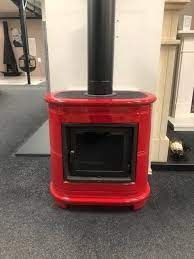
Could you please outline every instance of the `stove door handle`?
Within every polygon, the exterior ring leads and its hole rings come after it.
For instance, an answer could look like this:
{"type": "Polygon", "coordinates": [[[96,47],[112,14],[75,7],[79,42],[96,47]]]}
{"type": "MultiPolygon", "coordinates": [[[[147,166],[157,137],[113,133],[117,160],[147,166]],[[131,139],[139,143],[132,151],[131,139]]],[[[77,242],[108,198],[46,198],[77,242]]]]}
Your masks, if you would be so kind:
{"type": "Polygon", "coordinates": [[[75,156],[75,151],[73,150],[71,150],[69,154],[70,163],[72,164],[74,162],[75,156]]]}

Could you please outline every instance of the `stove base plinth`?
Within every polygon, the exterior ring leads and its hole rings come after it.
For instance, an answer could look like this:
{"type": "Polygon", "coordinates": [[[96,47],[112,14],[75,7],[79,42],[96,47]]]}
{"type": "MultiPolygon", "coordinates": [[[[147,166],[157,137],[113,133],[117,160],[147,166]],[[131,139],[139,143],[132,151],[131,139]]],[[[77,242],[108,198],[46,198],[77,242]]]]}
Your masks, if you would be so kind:
{"type": "MultiPolygon", "coordinates": [[[[135,211],[140,209],[144,207],[150,195],[150,187],[148,182],[146,188],[143,192],[135,194],[130,194],[124,196],[120,196],[118,195],[114,197],[113,196],[109,197],[107,195],[101,196],[103,195],[92,195],[92,196],[86,193],[85,192],[85,196],[82,196],[82,195],[78,193],[73,195],[58,191],[55,188],[52,182],[50,184],[50,191],[55,201],[58,206],[64,209],[67,209],[69,205],[83,205],[88,206],[86,205],[101,206],[123,206],[130,207],[135,211]]],[[[129,192],[130,193],[130,189],[129,192]]]]}

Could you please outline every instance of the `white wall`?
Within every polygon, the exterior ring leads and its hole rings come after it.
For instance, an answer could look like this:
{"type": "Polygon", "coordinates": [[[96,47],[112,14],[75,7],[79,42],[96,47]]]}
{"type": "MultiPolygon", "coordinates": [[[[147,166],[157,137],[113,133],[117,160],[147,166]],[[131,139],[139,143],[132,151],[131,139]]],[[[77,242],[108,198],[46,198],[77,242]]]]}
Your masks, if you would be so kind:
{"type": "MultiPolygon", "coordinates": [[[[115,52],[114,81],[114,89],[124,89],[139,88],[148,91],[155,92],[160,51],[162,24],[164,7],[164,0],[137,0],[133,1],[129,0],[117,0],[116,19],[115,52]]],[[[45,0],[45,7],[47,34],[50,72],[50,82],[51,90],[55,91],[81,88],[86,89],[87,83],[87,0],[57,0],[57,4],[53,1],[45,0]]]]}
{"type": "Polygon", "coordinates": [[[16,13],[18,12],[18,8],[16,6],[12,1],[6,0],[0,0],[0,12],[3,13],[16,13]]]}

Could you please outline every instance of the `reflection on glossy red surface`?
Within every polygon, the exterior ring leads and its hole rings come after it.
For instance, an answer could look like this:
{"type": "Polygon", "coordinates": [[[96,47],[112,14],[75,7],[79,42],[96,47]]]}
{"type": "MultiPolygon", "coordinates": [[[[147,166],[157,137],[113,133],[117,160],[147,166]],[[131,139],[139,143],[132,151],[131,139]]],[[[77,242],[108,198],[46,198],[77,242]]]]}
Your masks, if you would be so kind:
{"type": "Polygon", "coordinates": [[[151,117],[152,103],[157,99],[153,95],[146,93],[144,98],[134,99],[113,99],[109,97],[105,98],[94,98],[72,99],[65,98],[61,99],[57,98],[52,93],[44,97],[49,104],[49,118],[50,132],[51,154],[51,177],[50,190],[57,204],[63,208],[70,204],[77,205],[100,205],[133,206],[134,209],[139,209],[145,204],[149,196],[150,190],[148,179],[149,147],[151,126],[151,117]],[[134,123],[139,124],[137,153],[136,174],[135,181],[131,183],[121,183],[79,182],[69,182],[63,178],[63,164],[61,126],[63,123],[94,124],[125,124],[134,123]]]}

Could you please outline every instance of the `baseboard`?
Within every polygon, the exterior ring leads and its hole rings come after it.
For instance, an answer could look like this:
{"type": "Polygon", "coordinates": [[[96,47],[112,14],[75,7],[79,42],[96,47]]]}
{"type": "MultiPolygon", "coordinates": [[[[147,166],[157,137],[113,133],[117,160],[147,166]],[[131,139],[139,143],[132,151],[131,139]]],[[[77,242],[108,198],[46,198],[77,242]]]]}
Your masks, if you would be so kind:
{"type": "Polygon", "coordinates": [[[183,163],[177,162],[179,163],[173,162],[175,163],[170,162],[172,163],[166,162],[167,163],[161,162],[153,162],[151,166],[152,166],[152,170],[155,171],[185,171],[186,172],[191,171],[189,172],[194,173],[194,163],[183,163]]]}

